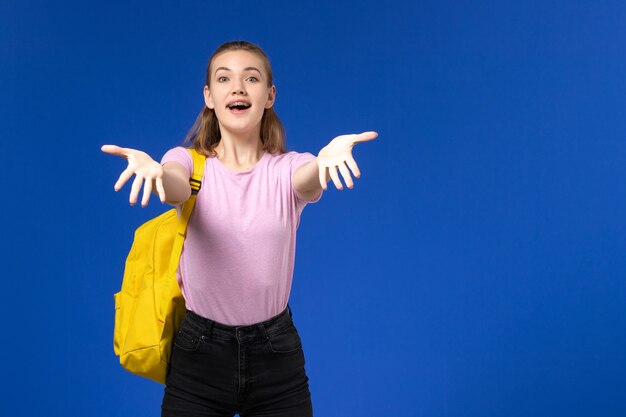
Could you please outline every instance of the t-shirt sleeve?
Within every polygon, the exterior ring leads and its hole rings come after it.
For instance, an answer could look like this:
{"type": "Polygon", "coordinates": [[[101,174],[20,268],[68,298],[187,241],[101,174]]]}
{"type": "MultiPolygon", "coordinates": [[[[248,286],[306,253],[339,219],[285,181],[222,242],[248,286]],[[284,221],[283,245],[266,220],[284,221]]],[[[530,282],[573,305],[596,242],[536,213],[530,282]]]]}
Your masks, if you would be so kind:
{"type": "Polygon", "coordinates": [[[193,161],[191,155],[187,149],[181,146],[169,150],[164,155],[161,160],[162,165],[168,162],[177,162],[187,168],[190,178],[193,173],[193,161]]]}
{"type": "Polygon", "coordinates": [[[290,152],[290,158],[289,162],[290,170],[290,177],[292,185],[292,189],[296,200],[303,204],[314,203],[320,200],[323,193],[323,189],[313,200],[305,200],[298,194],[293,186],[293,176],[296,170],[302,165],[316,158],[314,155],[308,152],[300,153],[294,152],[290,152]]]}

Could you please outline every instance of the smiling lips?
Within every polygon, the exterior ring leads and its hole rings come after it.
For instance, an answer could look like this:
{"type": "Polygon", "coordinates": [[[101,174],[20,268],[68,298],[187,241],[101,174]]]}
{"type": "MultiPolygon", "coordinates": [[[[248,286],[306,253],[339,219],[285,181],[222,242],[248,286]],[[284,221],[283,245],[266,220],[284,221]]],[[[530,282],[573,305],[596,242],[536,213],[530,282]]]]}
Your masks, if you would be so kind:
{"type": "Polygon", "coordinates": [[[236,114],[245,112],[245,111],[251,107],[251,103],[244,101],[233,101],[227,105],[227,107],[231,112],[236,114]]]}

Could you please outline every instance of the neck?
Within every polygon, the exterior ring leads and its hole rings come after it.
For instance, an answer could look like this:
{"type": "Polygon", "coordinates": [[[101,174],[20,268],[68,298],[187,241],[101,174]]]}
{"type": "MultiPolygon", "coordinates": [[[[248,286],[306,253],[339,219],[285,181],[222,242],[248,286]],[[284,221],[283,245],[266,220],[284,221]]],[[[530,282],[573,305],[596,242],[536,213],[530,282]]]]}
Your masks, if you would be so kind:
{"type": "Polygon", "coordinates": [[[263,148],[260,136],[259,131],[245,134],[237,134],[221,128],[222,134],[221,140],[215,148],[218,160],[238,165],[246,165],[253,164],[259,161],[263,154],[263,148]]]}

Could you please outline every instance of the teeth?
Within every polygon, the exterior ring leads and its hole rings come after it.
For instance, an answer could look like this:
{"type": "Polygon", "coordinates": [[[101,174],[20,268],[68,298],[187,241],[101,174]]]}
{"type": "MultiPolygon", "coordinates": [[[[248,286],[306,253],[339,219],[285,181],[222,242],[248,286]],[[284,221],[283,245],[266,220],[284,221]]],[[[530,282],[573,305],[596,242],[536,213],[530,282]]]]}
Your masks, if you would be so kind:
{"type": "Polygon", "coordinates": [[[235,102],[228,105],[229,109],[230,108],[239,106],[248,108],[250,105],[249,103],[241,102],[235,102]]]}

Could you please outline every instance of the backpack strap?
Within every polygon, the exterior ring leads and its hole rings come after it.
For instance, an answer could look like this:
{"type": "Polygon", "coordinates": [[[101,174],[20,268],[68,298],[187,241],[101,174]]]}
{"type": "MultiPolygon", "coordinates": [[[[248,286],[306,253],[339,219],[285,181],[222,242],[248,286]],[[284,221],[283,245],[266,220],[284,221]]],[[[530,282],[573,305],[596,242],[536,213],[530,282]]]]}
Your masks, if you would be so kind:
{"type": "Polygon", "coordinates": [[[175,278],[178,267],[189,220],[195,204],[198,193],[201,187],[202,178],[204,171],[206,157],[200,154],[194,149],[189,149],[193,160],[194,167],[192,176],[189,181],[192,190],[191,195],[187,201],[183,205],[180,212],[177,234],[175,237],[169,264],[169,272],[168,276],[175,278]]]}
{"type": "Polygon", "coordinates": [[[192,176],[189,181],[192,189],[192,195],[196,195],[199,191],[201,187],[201,183],[205,165],[206,157],[200,154],[194,149],[189,149],[193,160],[193,164],[194,168],[192,176]]]}

